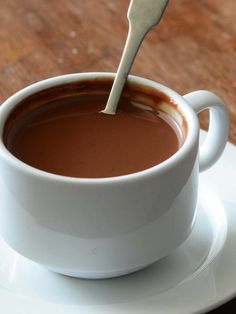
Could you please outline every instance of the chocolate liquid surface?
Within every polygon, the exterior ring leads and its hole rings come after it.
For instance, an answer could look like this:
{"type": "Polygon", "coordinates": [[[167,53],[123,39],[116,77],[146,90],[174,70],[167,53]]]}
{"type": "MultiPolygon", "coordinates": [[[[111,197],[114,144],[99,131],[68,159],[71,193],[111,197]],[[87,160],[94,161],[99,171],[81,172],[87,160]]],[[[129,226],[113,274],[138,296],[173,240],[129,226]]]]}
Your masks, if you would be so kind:
{"type": "Polygon", "coordinates": [[[12,126],[5,131],[5,145],[12,154],[22,161],[34,167],[48,172],[65,176],[85,178],[102,178],[128,174],[140,171],[156,165],[167,159],[177,151],[180,145],[178,129],[167,115],[156,108],[149,107],[132,102],[128,97],[122,97],[116,115],[112,116],[100,113],[107,101],[107,95],[94,94],[92,95],[72,95],[64,99],[45,101],[44,105],[34,108],[18,117],[14,116],[12,126]]]}

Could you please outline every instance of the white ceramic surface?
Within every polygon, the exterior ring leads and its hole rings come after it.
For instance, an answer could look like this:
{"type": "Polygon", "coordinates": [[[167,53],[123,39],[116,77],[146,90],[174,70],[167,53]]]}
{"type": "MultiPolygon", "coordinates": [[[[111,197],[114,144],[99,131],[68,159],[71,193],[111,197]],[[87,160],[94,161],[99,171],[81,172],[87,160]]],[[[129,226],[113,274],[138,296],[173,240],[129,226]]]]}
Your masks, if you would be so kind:
{"type": "Polygon", "coordinates": [[[3,181],[0,214],[0,233],[8,244],[23,255],[57,272],[81,278],[105,278],[130,273],[146,266],[167,255],[187,238],[193,227],[197,200],[199,167],[203,170],[211,166],[219,157],[226,143],[228,124],[226,108],[218,97],[207,91],[198,91],[182,97],[174,91],[155,82],[133,76],[128,79],[130,86],[140,86],[147,89],[154,89],[169,96],[176,106],[162,104],[162,109],[178,118],[180,127],[187,123],[187,135],[183,145],[173,156],[156,166],[140,172],[118,177],[95,179],[80,179],[61,176],[44,172],[25,164],[13,156],[5,147],[2,140],[3,126],[10,111],[23,99],[47,88],[78,82],[82,84],[90,79],[95,81],[113,79],[115,74],[103,73],[80,73],[53,78],[33,84],[10,97],[0,108],[0,173],[3,181]],[[196,113],[205,108],[210,110],[210,126],[206,142],[200,150],[200,156],[198,160],[199,144],[199,125],[196,113]]]}
{"type": "MultiPolygon", "coordinates": [[[[236,239],[236,147],[228,143],[222,157],[212,169],[200,175],[200,196],[195,226],[189,237],[175,252],[146,269],[128,276],[106,280],[89,280],[75,279],[51,273],[42,267],[16,253],[1,239],[0,243],[0,312],[6,314],[49,314],[53,313],[62,314],[144,314],[188,314],[205,313],[230,299],[236,295],[236,251],[235,247],[236,239]]],[[[2,196],[2,189],[0,189],[0,199],[2,196]]]]}

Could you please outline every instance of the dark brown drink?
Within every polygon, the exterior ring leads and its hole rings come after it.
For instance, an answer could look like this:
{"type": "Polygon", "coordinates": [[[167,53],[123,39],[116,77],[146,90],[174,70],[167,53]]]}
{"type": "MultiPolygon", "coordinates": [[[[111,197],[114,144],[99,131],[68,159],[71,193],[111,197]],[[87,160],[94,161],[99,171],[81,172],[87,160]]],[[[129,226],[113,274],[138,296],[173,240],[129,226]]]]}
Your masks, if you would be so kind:
{"type": "Polygon", "coordinates": [[[132,95],[127,93],[122,96],[116,115],[111,116],[100,113],[106,104],[108,92],[101,92],[95,89],[91,91],[77,93],[70,87],[69,91],[61,87],[56,97],[56,88],[32,96],[22,102],[10,115],[6,124],[4,135],[5,144],[9,151],[19,159],[29,165],[48,172],[65,176],[85,178],[100,178],[130,174],[155,166],[172,156],[179,148],[181,144],[181,133],[175,122],[165,113],[159,110],[159,103],[167,100],[160,95],[156,97],[155,106],[149,106],[138,103],[132,100],[132,95]]]}

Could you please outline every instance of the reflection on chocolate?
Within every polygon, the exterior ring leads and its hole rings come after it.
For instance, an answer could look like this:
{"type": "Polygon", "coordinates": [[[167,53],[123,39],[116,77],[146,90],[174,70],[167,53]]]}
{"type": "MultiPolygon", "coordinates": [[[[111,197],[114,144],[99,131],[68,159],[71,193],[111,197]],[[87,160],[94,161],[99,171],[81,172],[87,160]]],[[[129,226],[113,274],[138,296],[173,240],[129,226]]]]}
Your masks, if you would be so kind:
{"type": "Polygon", "coordinates": [[[24,101],[11,113],[5,126],[4,137],[5,144],[9,151],[19,159],[28,164],[39,169],[52,173],[67,176],[85,178],[101,178],[128,174],[140,171],[158,164],[170,157],[179,149],[181,133],[175,122],[169,116],[158,109],[158,104],[163,100],[160,95],[156,99],[155,107],[140,104],[133,100],[132,94],[124,94],[121,99],[116,116],[111,116],[100,113],[107,101],[107,93],[94,90],[77,94],[74,92],[66,93],[64,87],[57,96],[51,91],[37,94],[24,101]]]}

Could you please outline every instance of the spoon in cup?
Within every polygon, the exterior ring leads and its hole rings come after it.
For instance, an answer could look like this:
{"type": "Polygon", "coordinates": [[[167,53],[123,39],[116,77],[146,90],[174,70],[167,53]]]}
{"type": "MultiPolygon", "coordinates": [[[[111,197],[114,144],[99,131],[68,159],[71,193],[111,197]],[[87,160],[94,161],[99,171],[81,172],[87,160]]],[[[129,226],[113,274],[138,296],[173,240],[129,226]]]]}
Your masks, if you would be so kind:
{"type": "Polygon", "coordinates": [[[127,38],[125,46],[114,82],[105,108],[102,112],[106,114],[113,115],[115,114],[122,91],[135,58],[139,48],[145,36],[150,30],[154,26],[158,24],[163,14],[169,0],[131,0],[129,7],[127,16],[129,23],[129,29],[127,38]]]}

